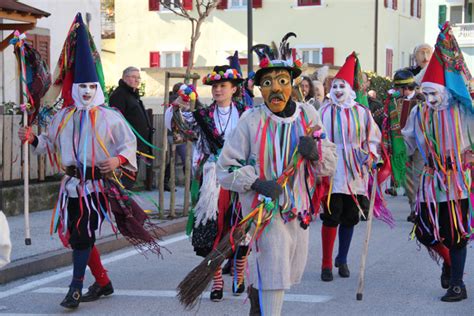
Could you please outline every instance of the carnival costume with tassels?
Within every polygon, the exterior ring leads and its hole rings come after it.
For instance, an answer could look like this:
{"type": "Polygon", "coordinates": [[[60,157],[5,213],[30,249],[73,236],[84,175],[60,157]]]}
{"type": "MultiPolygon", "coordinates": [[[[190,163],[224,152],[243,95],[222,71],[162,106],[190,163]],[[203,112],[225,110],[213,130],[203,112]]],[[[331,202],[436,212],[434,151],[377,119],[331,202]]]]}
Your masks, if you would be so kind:
{"type": "Polygon", "coordinates": [[[415,107],[411,112],[406,125],[402,131],[409,155],[417,148],[423,157],[425,165],[420,178],[420,185],[417,196],[416,219],[413,232],[420,242],[443,257],[444,261],[442,280],[442,286],[446,289],[448,284],[443,284],[443,276],[449,280],[449,288],[447,294],[442,297],[442,301],[458,301],[467,297],[466,289],[462,280],[466,253],[466,245],[473,228],[473,202],[470,198],[471,182],[470,166],[465,163],[466,154],[473,151],[474,111],[471,99],[464,82],[470,79],[470,75],[448,22],[443,26],[437,41],[435,50],[422,81],[422,90],[426,97],[426,102],[415,107]],[[449,248],[449,255],[438,250],[445,247],[449,248]]]}
{"type": "Polygon", "coordinates": [[[57,231],[62,242],[73,249],[73,279],[68,293],[61,305],[68,308],[77,308],[80,302],[96,300],[103,295],[113,294],[113,287],[101,262],[99,253],[95,245],[95,232],[105,220],[111,224],[115,232],[119,231],[126,239],[140,251],[150,251],[161,256],[160,247],[157,242],[158,233],[156,225],[151,222],[143,210],[123,189],[115,170],[108,174],[102,174],[99,168],[103,162],[115,161],[125,171],[136,171],[136,138],[120,112],[104,105],[105,98],[100,82],[102,76],[99,56],[92,54],[93,42],[80,14],[77,14],[72,25],[59,60],[58,66],[61,70],[56,72],[55,84],[50,91],[51,98],[61,90],[65,106],[52,119],[46,132],[34,137],[33,152],[37,154],[47,154],[52,165],[66,173],[61,182],[59,197],[54,210],[51,225],[51,233],[57,231]],[[85,269],[88,264],[96,280],[85,296],[81,294],[85,269]]]}
{"type": "Polygon", "coordinates": [[[244,218],[236,224],[211,253],[178,284],[178,296],[181,303],[187,307],[193,307],[209,282],[213,273],[218,270],[228,254],[250,234],[251,249],[249,262],[251,315],[281,315],[284,291],[300,281],[306,264],[308,248],[308,227],[314,214],[319,210],[319,203],[324,193],[321,177],[332,176],[337,160],[334,145],[327,140],[317,112],[312,106],[291,101],[292,81],[301,74],[301,63],[293,59],[292,52],[287,41],[295,33],[289,33],[283,37],[279,49],[260,44],[253,47],[260,59],[260,68],[255,75],[255,85],[259,86],[265,103],[254,107],[244,113],[232,135],[227,139],[217,162],[217,176],[222,187],[238,193],[244,218]]]}
{"type": "MultiPolygon", "coordinates": [[[[306,104],[296,103],[295,112],[290,117],[282,118],[271,112],[265,104],[256,106],[244,113],[232,138],[228,140],[219,158],[218,165],[219,180],[222,186],[239,193],[243,214],[247,216],[256,204],[258,195],[249,188],[258,178],[277,179],[289,165],[293,164],[299,137],[306,135],[306,129],[316,126],[321,126],[321,122],[314,108],[306,104]]],[[[250,275],[254,285],[266,290],[277,289],[287,289],[300,282],[306,263],[308,248],[308,230],[301,228],[301,221],[307,213],[318,213],[319,205],[313,205],[311,200],[316,187],[316,176],[324,176],[315,166],[300,164],[296,171],[285,183],[283,187],[284,191],[264,222],[267,226],[253,245],[258,249],[255,256],[250,255],[250,275]]]]}
{"type": "MultiPolygon", "coordinates": [[[[368,108],[355,101],[357,96],[353,89],[358,89],[361,74],[358,60],[356,54],[352,53],[347,58],[345,63],[334,78],[330,94],[332,100],[320,108],[321,120],[328,134],[328,138],[337,145],[338,162],[335,175],[331,178],[330,193],[327,200],[324,204],[324,212],[320,215],[323,221],[322,232],[323,253],[321,278],[325,281],[332,281],[332,254],[338,225],[339,227],[339,251],[334,263],[339,269],[339,274],[343,277],[349,277],[349,271],[347,265],[347,256],[352,238],[353,228],[359,221],[359,217],[368,211],[369,173],[372,167],[367,165],[368,161],[378,162],[380,158],[381,133],[368,108]]],[[[373,215],[393,226],[393,219],[389,211],[385,207],[379,191],[373,215]]],[[[379,177],[380,183],[384,180],[379,177]]]]}
{"type": "MultiPolygon", "coordinates": [[[[216,161],[225,142],[232,134],[242,113],[248,108],[234,98],[229,106],[221,107],[214,101],[210,106],[205,106],[197,102],[194,112],[185,112],[180,110],[180,106],[184,108],[191,99],[197,101],[197,95],[193,87],[184,85],[178,91],[179,96],[167,111],[166,124],[183,138],[193,140],[193,178],[191,186],[192,210],[189,215],[186,231],[188,235],[192,234],[192,244],[197,255],[205,257],[215,248],[221,239],[241,217],[240,210],[240,204],[236,193],[224,189],[217,183],[216,168],[216,161]]],[[[213,72],[203,78],[203,83],[207,85],[217,84],[228,81],[236,85],[240,84],[243,80],[239,71],[228,66],[216,66],[213,72]]],[[[234,283],[234,293],[241,294],[245,288],[243,284],[243,266],[247,250],[246,246],[240,245],[236,255],[236,271],[235,276],[239,276],[238,284],[234,283]],[[239,285],[240,290],[236,291],[239,285]]],[[[216,301],[222,299],[223,280],[220,268],[216,273],[210,299],[216,301]]]]}
{"type": "MultiPolygon", "coordinates": [[[[310,130],[316,126],[322,126],[318,115],[314,108],[306,104],[289,101],[285,109],[289,115],[279,116],[272,112],[266,104],[258,105],[247,111],[241,118],[233,136],[227,140],[218,162],[218,177],[222,186],[239,194],[245,220],[253,221],[252,236],[252,252],[249,261],[250,280],[255,288],[262,290],[281,290],[288,289],[293,285],[300,282],[306,263],[308,248],[308,227],[311,216],[318,212],[320,206],[312,203],[312,198],[319,186],[316,177],[331,176],[336,158],[328,153],[327,139],[321,140],[319,149],[321,157],[317,163],[298,158],[297,151],[300,137],[310,135],[310,130]],[[282,178],[283,192],[277,200],[265,207],[266,211],[255,213],[254,209],[259,203],[259,196],[251,187],[257,179],[268,180],[282,178]],[[293,165],[292,173],[287,171],[293,165]]],[[[255,79],[257,85],[262,85],[261,78],[263,74],[281,69],[287,70],[293,78],[297,77],[301,72],[290,55],[285,53],[288,49],[286,41],[293,33],[284,37],[279,52],[264,45],[258,45],[254,47],[261,60],[255,79]]],[[[320,136],[325,132],[319,129],[320,136]]]]}

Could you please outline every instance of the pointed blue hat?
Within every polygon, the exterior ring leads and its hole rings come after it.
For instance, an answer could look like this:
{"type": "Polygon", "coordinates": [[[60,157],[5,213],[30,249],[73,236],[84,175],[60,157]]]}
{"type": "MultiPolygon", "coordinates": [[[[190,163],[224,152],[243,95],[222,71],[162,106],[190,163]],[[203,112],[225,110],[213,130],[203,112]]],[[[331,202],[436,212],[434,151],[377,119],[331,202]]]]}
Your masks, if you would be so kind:
{"type": "Polygon", "coordinates": [[[74,83],[99,82],[93,57],[91,48],[89,42],[89,33],[83,21],[82,17],[79,12],[76,17],[76,21],[79,25],[77,29],[77,38],[75,56],[74,83]]]}

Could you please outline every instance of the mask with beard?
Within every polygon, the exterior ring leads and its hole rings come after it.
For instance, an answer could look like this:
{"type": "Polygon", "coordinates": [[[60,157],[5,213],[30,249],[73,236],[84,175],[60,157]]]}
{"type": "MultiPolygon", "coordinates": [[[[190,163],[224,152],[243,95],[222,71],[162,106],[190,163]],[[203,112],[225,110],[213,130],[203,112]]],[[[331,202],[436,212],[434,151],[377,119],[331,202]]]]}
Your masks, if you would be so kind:
{"type": "Polygon", "coordinates": [[[270,110],[274,113],[278,113],[282,112],[285,108],[291,96],[292,89],[291,82],[291,78],[290,74],[287,70],[283,69],[276,69],[264,74],[260,80],[260,85],[261,93],[265,103],[270,110]]]}

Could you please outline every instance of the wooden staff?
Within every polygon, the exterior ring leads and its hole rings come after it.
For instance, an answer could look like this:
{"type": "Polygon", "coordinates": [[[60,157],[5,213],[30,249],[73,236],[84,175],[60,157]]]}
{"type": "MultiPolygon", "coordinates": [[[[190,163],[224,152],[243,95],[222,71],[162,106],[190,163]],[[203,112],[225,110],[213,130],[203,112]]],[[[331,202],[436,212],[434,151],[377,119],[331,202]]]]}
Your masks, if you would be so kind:
{"type": "MultiPolygon", "coordinates": [[[[24,189],[24,210],[25,232],[25,245],[31,245],[30,229],[29,216],[29,146],[28,141],[23,143],[23,167],[24,189]]],[[[28,128],[28,117],[26,109],[23,113],[23,126],[28,128]]]]}
{"type": "Polygon", "coordinates": [[[377,190],[377,174],[378,172],[376,168],[373,174],[373,182],[372,186],[370,203],[367,221],[366,235],[365,239],[363,252],[361,258],[358,286],[356,297],[356,299],[360,301],[363,297],[363,293],[365,282],[365,269],[369,243],[371,232],[373,215],[375,199],[377,190]]]}
{"type": "MultiPolygon", "coordinates": [[[[29,146],[28,141],[25,141],[22,146],[23,152],[23,167],[24,189],[24,210],[25,232],[25,245],[31,245],[30,229],[29,218],[29,146]]],[[[29,102],[29,98],[27,92],[28,89],[26,85],[26,70],[24,48],[24,42],[25,34],[20,34],[17,30],[14,35],[18,37],[18,42],[15,44],[17,48],[20,74],[20,104],[23,104],[29,102]]],[[[20,106],[20,107],[23,112],[23,127],[28,128],[28,105],[20,106]]]]}

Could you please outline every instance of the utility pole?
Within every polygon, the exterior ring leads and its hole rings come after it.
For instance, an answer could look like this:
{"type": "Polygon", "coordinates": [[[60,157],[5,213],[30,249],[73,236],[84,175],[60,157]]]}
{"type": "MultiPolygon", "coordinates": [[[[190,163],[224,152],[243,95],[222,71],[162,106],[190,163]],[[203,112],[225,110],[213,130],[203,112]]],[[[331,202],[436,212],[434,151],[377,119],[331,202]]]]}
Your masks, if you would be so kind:
{"type": "Polygon", "coordinates": [[[252,14],[253,0],[247,0],[247,35],[248,41],[247,45],[248,47],[247,52],[248,50],[247,57],[247,76],[252,70],[253,72],[253,55],[252,51],[253,41],[253,19],[252,14]]]}
{"type": "Polygon", "coordinates": [[[378,0],[375,0],[375,17],[374,36],[374,72],[377,73],[377,62],[378,44],[378,0]]]}

